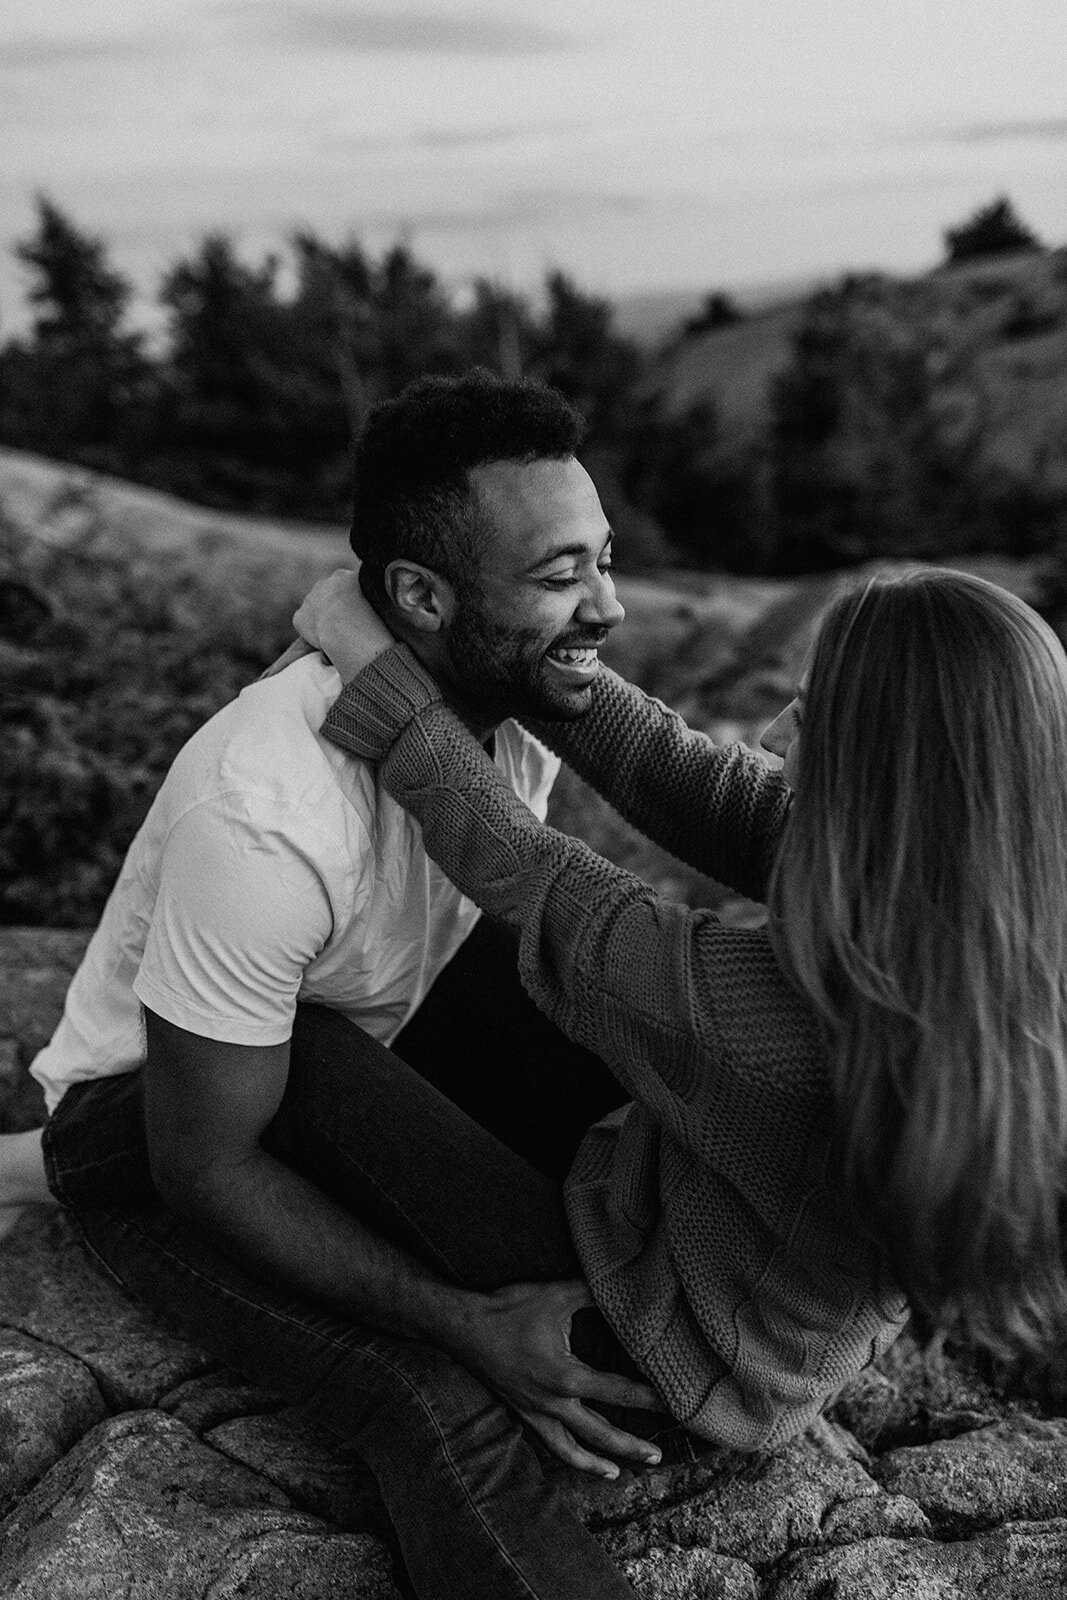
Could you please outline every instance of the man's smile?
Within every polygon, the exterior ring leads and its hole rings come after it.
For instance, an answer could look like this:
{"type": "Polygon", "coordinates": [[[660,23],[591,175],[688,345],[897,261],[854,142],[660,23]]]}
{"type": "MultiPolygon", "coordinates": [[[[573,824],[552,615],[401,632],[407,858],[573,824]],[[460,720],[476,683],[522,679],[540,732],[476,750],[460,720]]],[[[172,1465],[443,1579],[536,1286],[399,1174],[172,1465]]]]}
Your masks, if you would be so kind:
{"type": "Polygon", "coordinates": [[[598,647],[605,635],[606,629],[594,640],[563,642],[557,643],[545,652],[545,659],[553,670],[554,675],[572,687],[585,687],[595,676],[600,666],[598,647]]]}
{"type": "Polygon", "coordinates": [[[592,681],[599,669],[599,652],[593,647],[558,647],[546,654],[545,658],[554,674],[572,686],[583,687],[592,681]]]}

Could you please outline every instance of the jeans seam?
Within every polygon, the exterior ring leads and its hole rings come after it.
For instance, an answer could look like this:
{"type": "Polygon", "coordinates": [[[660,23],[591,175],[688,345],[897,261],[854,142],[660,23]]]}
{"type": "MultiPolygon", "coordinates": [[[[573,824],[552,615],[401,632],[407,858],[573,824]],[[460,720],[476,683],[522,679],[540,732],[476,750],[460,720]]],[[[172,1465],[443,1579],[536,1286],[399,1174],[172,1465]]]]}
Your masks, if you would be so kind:
{"type": "MultiPolygon", "coordinates": [[[[406,1374],[378,1352],[373,1352],[373,1358],[393,1374],[408,1390],[413,1400],[431,1424],[437,1437],[442,1454],[471,1511],[510,1571],[514,1573],[525,1589],[536,1600],[536,1593],[517,1564],[504,1546],[474,1498],[463,1474],[456,1463],[441,1423],[423,1392],[406,1374]]],[[[490,1395],[496,1405],[504,1405],[499,1397],[490,1395]]]]}
{"type": "MultiPolygon", "coordinates": [[[[380,1358],[411,1390],[416,1404],[420,1405],[433,1427],[438,1438],[441,1451],[472,1513],[483,1529],[507,1567],[522,1584],[525,1590],[536,1600],[536,1592],[514,1559],[503,1544],[475,1499],[462,1473],[457,1466],[443,1430],[433,1410],[419,1389],[402,1373],[397,1373],[384,1358],[380,1358]]],[[[503,1405],[499,1398],[494,1396],[494,1403],[503,1405]]]]}
{"type": "MultiPolygon", "coordinates": [[[[511,1556],[475,1501],[450,1449],[441,1423],[423,1392],[402,1368],[378,1351],[363,1348],[358,1353],[384,1368],[407,1389],[410,1397],[430,1422],[437,1437],[442,1454],[470,1509],[506,1565],[523,1585],[528,1594],[537,1600],[537,1594],[511,1556]]],[[[140,1227],[134,1220],[114,1211],[103,1212],[109,1222],[127,1233],[134,1233],[168,1261],[177,1271],[186,1273],[241,1304],[283,1325],[299,1329],[328,1344],[341,1356],[351,1354],[351,1348],[343,1341],[321,1331],[313,1332],[299,1319],[253,1301],[239,1291],[220,1284],[188,1263],[140,1227]]],[[[105,1259],[86,1237],[76,1212],[72,1212],[89,1251],[107,1270],[110,1277],[122,1283],[105,1259]]],[[[496,1404],[505,1405],[499,1397],[490,1395],[496,1404]]]]}
{"type": "Polygon", "coordinates": [[[147,1154],[144,1144],[139,1142],[133,1146],[110,1149],[107,1155],[100,1158],[75,1164],[67,1162],[62,1162],[62,1172],[64,1176],[76,1176],[93,1170],[110,1166],[116,1161],[129,1157],[143,1156],[147,1161],[147,1154]]]}

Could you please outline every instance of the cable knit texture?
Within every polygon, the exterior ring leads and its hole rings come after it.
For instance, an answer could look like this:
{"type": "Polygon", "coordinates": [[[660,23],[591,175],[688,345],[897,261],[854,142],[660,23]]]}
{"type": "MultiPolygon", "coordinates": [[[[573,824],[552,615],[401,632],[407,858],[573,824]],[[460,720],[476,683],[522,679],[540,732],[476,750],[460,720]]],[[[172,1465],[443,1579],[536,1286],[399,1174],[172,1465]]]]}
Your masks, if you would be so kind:
{"type": "MultiPolygon", "coordinates": [[[[567,1182],[567,1209],[578,1254],[597,1303],[674,1415],[696,1433],[736,1449],[772,1449],[803,1428],[840,1387],[897,1337],[906,1309],[869,1239],[851,1221],[832,1180],[828,1065],[816,1019],[780,971],[765,931],[725,928],[712,913],[662,901],[642,881],[536,820],[499,775],[405,646],[383,655],[344,690],[322,731],[352,753],[382,763],[385,785],[421,822],[427,849],[463,891],[516,934],[522,979],[536,1002],[567,1034],[601,1054],[634,1099],[631,1105],[589,1130],[567,1182]]],[[[786,813],[789,793],[781,778],[741,746],[716,747],[664,706],[602,669],[588,715],[570,724],[534,724],[535,731],[646,833],[704,871],[752,896],[761,894],[786,813]]]]}

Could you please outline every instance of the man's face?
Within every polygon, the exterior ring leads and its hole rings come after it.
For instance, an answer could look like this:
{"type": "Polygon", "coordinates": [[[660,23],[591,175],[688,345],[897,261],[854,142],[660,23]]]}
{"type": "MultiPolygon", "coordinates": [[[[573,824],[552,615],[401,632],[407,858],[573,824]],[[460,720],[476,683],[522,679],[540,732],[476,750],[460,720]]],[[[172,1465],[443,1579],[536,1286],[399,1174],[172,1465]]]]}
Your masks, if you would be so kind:
{"type": "Polygon", "coordinates": [[[470,480],[494,531],[468,584],[456,592],[456,607],[445,637],[448,670],[457,691],[480,711],[497,716],[522,714],[549,719],[571,719],[589,708],[592,684],[599,667],[597,647],[624,614],[610,577],[611,533],[591,478],[574,458],[525,462],[500,461],[473,469],[470,480]]]}

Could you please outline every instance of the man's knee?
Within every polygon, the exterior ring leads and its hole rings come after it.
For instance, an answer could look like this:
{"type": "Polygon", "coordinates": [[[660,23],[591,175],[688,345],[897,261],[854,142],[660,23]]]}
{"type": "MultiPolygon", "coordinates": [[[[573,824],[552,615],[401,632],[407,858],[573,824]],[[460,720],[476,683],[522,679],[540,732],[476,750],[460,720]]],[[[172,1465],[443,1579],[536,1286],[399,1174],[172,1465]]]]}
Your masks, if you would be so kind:
{"type": "Polygon", "coordinates": [[[42,1131],[42,1145],[49,1185],[56,1198],[68,1208],[101,1206],[154,1194],[145,1128],[142,1071],[136,1071],[71,1085],[42,1131]]]}
{"type": "Polygon", "coordinates": [[[279,1115],[282,1119],[293,1113],[315,1120],[333,1121],[351,1101],[362,1107],[373,1106],[376,1094],[386,1092],[404,1066],[384,1046],[338,1012],[324,1006],[303,1003],[297,1006],[290,1046],[289,1076],[279,1115]]]}

